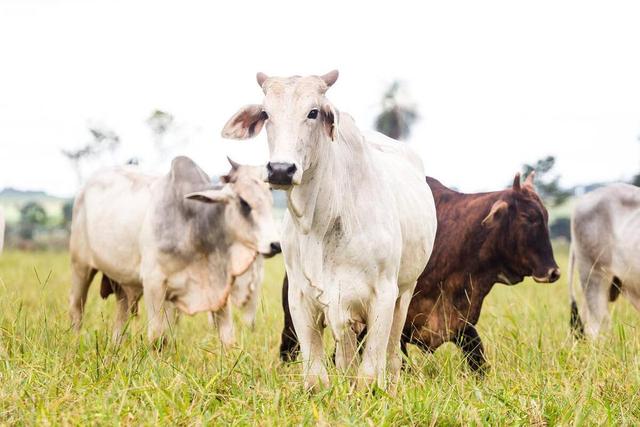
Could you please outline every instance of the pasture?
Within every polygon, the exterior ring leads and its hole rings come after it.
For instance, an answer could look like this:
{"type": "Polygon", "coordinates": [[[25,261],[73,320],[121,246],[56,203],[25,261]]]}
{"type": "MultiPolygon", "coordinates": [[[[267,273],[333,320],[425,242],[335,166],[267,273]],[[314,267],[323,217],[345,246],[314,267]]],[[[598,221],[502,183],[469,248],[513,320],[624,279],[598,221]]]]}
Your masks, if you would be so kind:
{"type": "Polygon", "coordinates": [[[283,366],[277,357],[282,320],[280,293],[283,270],[281,255],[267,262],[262,299],[254,332],[238,326],[238,346],[228,352],[223,351],[204,314],[180,320],[169,346],[159,353],[146,344],[145,311],[142,306],[139,317],[130,322],[124,343],[119,348],[109,344],[115,307],[113,298],[105,302],[99,299],[97,278],[90,290],[85,323],[78,337],[69,328],[67,308],[70,275],[67,252],[5,252],[0,258],[0,423],[4,424],[182,424],[237,424],[280,425],[287,424],[378,425],[401,424],[485,424],[640,425],[640,317],[622,298],[615,306],[611,332],[596,343],[574,342],[569,332],[566,247],[558,247],[555,255],[564,275],[556,284],[535,284],[531,279],[516,287],[496,286],[485,302],[478,330],[484,341],[491,369],[483,380],[469,373],[459,351],[450,343],[433,355],[424,355],[412,347],[410,368],[403,373],[396,395],[351,391],[348,381],[332,376],[332,387],[313,396],[303,393],[299,365],[283,366]]]}

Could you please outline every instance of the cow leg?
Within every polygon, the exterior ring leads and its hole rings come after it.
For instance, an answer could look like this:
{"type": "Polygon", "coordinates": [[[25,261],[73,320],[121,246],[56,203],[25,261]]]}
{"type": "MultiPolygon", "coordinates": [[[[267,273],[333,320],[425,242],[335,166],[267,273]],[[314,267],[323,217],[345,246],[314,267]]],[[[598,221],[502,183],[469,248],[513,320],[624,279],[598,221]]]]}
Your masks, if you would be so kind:
{"type": "Polygon", "coordinates": [[[386,286],[381,283],[380,290],[374,298],[370,307],[367,319],[367,326],[368,334],[365,340],[365,343],[362,360],[358,373],[360,388],[372,386],[375,382],[380,387],[384,388],[388,345],[398,298],[397,289],[397,285],[390,286],[386,286]]]}
{"type": "Polygon", "coordinates": [[[329,318],[336,346],[334,356],[334,361],[336,368],[344,373],[348,373],[353,366],[357,350],[357,338],[349,318],[349,313],[347,309],[338,304],[330,308],[329,318]]]}
{"type": "Polygon", "coordinates": [[[329,386],[329,381],[328,374],[323,362],[324,350],[323,348],[322,337],[324,318],[322,311],[318,310],[310,304],[303,298],[302,294],[293,287],[290,287],[288,297],[292,303],[291,308],[291,315],[299,341],[303,362],[304,381],[306,390],[316,391],[321,386],[329,386]]]}
{"type": "Polygon", "coordinates": [[[122,286],[115,286],[115,292],[117,304],[117,309],[114,327],[113,334],[112,338],[113,342],[119,344],[121,340],[124,327],[129,318],[130,308],[130,304],[128,296],[126,292],[122,286]]]}
{"type": "Polygon", "coordinates": [[[581,283],[583,283],[586,302],[586,306],[585,333],[592,338],[596,338],[599,334],[602,328],[608,321],[609,316],[608,307],[610,288],[613,278],[598,270],[589,268],[581,271],[581,283]]]}
{"type": "Polygon", "coordinates": [[[77,332],[80,328],[89,287],[97,271],[87,265],[76,261],[72,261],[71,276],[71,289],[69,303],[69,312],[73,329],[77,332]]]}
{"type": "Polygon", "coordinates": [[[169,318],[172,313],[167,312],[166,306],[166,290],[164,278],[156,277],[152,279],[144,280],[144,294],[148,317],[148,338],[151,343],[161,349],[166,340],[165,332],[170,323],[169,318]]]}
{"type": "Polygon", "coordinates": [[[280,359],[284,362],[292,362],[297,358],[299,351],[299,345],[289,306],[289,288],[287,276],[285,274],[282,290],[282,306],[284,314],[284,326],[281,334],[280,359]]]}
{"type": "Polygon", "coordinates": [[[483,374],[486,368],[486,360],[483,345],[481,340],[474,325],[468,323],[457,335],[454,340],[457,346],[461,349],[470,369],[474,372],[483,374]]]}
{"type": "Polygon", "coordinates": [[[235,332],[232,314],[231,303],[229,299],[226,304],[217,312],[209,312],[209,321],[211,325],[217,328],[220,341],[225,348],[229,348],[235,345],[235,332]]]}
{"type": "Polygon", "coordinates": [[[390,334],[387,347],[387,352],[389,371],[391,384],[395,386],[399,378],[403,363],[402,357],[400,352],[406,353],[406,344],[404,349],[402,349],[402,338],[404,326],[406,322],[408,308],[413,294],[413,286],[410,291],[406,291],[400,295],[396,302],[390,334]]]}

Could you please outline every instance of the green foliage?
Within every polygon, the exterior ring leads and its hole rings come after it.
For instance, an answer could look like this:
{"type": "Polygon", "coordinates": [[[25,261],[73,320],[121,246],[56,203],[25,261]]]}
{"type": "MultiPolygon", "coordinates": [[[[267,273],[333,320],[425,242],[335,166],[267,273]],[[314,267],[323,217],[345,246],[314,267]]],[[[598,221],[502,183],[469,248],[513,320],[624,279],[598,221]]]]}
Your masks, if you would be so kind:
{"type": "Polygon", "coordinates": [[[36,229],[43,226],[47,223],[47,214],[44,208],[37,202],[33,201],[27,203],[20,209],[19,232],[20,238],[27,240],[32,240],[36,229]]]}
{"type": "Polygon", "coordinates": [[[571,192],[561,188],[559,181],[560,175],[551,173],[555,163],[555,156],[548,156],[538,160],[533,164],[527,164],[523,165],[524,177],[528,176],[532,171],[536,171],[535,181],[535,185],[538,193],[545,203],[551,206],[556,206],[562,204],[571,196],[571,192]]]}
{"type": "MultiPolygon", "coordinates": [[[[449,343],[430,356],[411,347],[411,364],[402,374],[397,396],[356,391],[330,366],[332,385],[325,391],[312,396],[302,391],[300,364],[282,365],[277,358],[281,324],[280,289],[283,271],[281,256],[267,261],[263,294],[254,331],[239,326],[238,345],[229,351],[223,351],[204,314],[183,318],[171,333],[170,345],[158,354],[146,343],[144,304],[138,317],[130,321],[124,342],[118,348],[109,339],[115,311],[115,299],[100,300],[96,282],[89,293],[85,322],[79,336],[70,331],[66,305],[70,279],[68,254],[64,253],[8,251],[0,259],[0,282],[3,294],[0,305],[0,424],[14,425],[310,425],[640,425],[640,340],[638,313],[622,298],[616,302],[610,332],[595,343],[573,341],[569,331],[569,309],[565,274],[558,284],[549,285],[530,282],[515,286],[497,286],[486,299],[478,327],[485,344],[491,369],[483,380],[469,373],[459,351],[449,343]]],[[[556,249],[560,266],[566,266],[566,248],[556,249]]],[[[327,356],[332,347],[328,338],[327,356]]]]}
{"type": "Polygon", "coordinates": [[[549,228],[550,230],[550,235],[553,240],[560,237],[570,240],[571,238],[571,232],[570,219],[567,217],[562,217],[557,219],[553,222],[549,228]]]}
{"type": "Polygon", "coordinates": [[[69,229],[71,224],[74,200],[72,199],[64,202],[61,209],[62,211],[62,224],[63,228],[68,229],[69,229]]]}
{"type": "Polygon", "coordinates": [[[418,118],[418,114],[414,106],[404,105],[400,100],[399,95],[401,87],[400,81],[394,81],[383,96],[382,103],[382,110],[375,120],[375,126],[376,130],[392,138],[399,140],[406,139],[410,136],[411,128],[418,118]]]}

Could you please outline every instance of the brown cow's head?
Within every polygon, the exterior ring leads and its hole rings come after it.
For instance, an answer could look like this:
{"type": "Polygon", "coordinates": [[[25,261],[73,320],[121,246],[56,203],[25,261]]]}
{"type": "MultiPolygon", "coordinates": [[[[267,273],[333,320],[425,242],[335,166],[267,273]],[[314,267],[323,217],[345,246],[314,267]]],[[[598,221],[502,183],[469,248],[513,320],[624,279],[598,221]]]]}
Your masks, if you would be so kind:
{"type": "Polygon", "coordinates": [[[548,213],[533,186],[534,172],[528,176],[522,186],[520,182],[520,174],[516,175],[512,189],[505,191],[499,200],[493,204],[488,214],[482,222],[483,226],[491,228],[495,234],[502,266],[502,271],[498,277],[499,282],[507,284],[515,284],[523,280],[524,276],[532,276],[536,282],[547,283],[555,282],[560,276],[560,271],[554,257],[548,230],[548,213]]]}

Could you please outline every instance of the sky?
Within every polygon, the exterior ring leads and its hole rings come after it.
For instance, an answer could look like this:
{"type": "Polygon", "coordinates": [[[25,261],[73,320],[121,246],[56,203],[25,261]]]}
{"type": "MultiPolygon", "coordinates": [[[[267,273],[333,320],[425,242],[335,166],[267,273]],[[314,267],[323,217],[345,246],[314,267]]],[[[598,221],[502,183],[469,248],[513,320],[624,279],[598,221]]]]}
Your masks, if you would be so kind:
{"type": "Polygon", "coordinates": [[[466,192],[503,188],[523,164],[554,154],[563,186],[628,179],[640,170],[640,3],[619,1],[551,1],[351,2],[326,0],[315,2],[283,1],[182,1],[2,0],[0,4],[0,187],[41,190],[68,197],[78,189],[77,177],[60,150],[79,148],[89,140],[88,125],[112,128],[122,139],[118,152],[87,164],[83,174],[139,156],[142,170],[166,174],[169,158],[158,157],[145,121],[154,109],[166,110],[176,117],[177,130],[167,138],[178,147],[170,155],[188,154],[213,176],[227,170],[226,155],[239,162],[257,164],[269,160],[264,134],[250,141],[224,141],[219,134],[227,120],[243,105],[262,101],[262,93],[255,80],[257,70],[272,75],[323,74],[337,67],[341,76],[326,95],[339,110],[352,114],[361,129],[371,129],[385,88],[397,78],[403,82],[407,96],[415,103],[421,116],[408,142],[424,160],[426,173],[466,192]]]}

